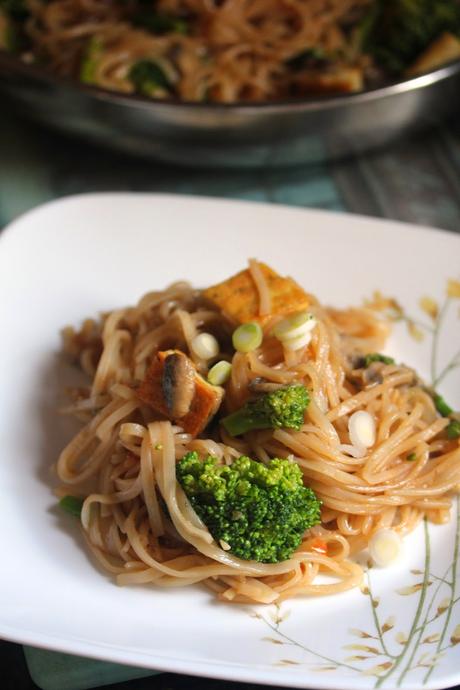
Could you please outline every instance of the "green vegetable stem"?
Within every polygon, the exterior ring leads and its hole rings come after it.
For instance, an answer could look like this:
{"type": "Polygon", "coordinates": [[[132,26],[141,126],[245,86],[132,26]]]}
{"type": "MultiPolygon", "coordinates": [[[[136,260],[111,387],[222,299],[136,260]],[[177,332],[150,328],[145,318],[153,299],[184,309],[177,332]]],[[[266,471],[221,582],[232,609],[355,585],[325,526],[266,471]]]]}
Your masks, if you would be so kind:
{"type": "Polygon", "coordinates": [[[299,430],[304,422],[304,414],[310,401],[308,392],[303,385],[291,385],[266,394],[258,398],[249,401],[243,407],[222,419],[222,423],[227,432],[232,436],[237,436],[251,430],[273,428],[288,428],[299,430]]]}
{"type": "Polygon", "coordinates": [[[59,502],[60,507],[66,512],[76,517],[80,518],[83,504],[83,499],[69,495],[65,495],[59,502]]]}

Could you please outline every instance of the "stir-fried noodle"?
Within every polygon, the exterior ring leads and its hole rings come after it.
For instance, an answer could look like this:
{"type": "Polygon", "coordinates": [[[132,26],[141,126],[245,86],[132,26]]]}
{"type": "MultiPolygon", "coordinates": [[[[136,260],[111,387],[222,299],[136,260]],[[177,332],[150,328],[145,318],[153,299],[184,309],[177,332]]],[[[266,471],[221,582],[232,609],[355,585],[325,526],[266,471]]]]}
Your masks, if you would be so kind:
{"type": "Polygon", "coordinates": [[[452,496],[460,484],[460,444],[445,433],[449,420],[437,414],[432,396],[411,368],[386,360],[363,366],[362,354],[380,350],[389,332],[388,324],[369,309],[329,310],[308,294],[308,310],[316,321],[309,343],[294,351],[283,346],[272,330],[284,315],[265,275],[254,261],[246,274],[259,303],[256,316],[263,328],[263,343],[251,352],[234,352],[231,337],[237,321],[202,292],[181,281],[162,291],[145,294],[137,305],[103,315],[99,321],[87,320],[78,332],[68,327],[64,332],[65,349],[91,378],[89,389],[79,389],[68,411],[85,421],[82,429],[63,451],[56,468],[66,493],[85,497],[80,520],[90,549],[103,568],[114,575],[119,584],[149,583],[163,587],[177,587],[202,582],[224,601],[272,603],[298,594],[321,595],[350,589],[360,584],[363,570],[350,557],[366,547],[372,536],[385,527],[405,536],[425,517],[438,524],[449,520],[452,496]],[[306,483],[322,502],[321,523],[307,531],[290,559],[273,564],[242,560],[216,542],[192,507],[176,477],[176,462],[190,451],[212,455],[227,465],[243,454],[265,463],[271,458],[289,458],[300,466],[306,483]],[[230,380],[223,385],[224,395],[217,417],[196,437],[184,430],[178,421],[160,414],[139,398],[139,391],[158,352],[174,349],[188,355],[199,375],[206,377],[211,363],[197,355],[191,344],[198,333],[211,333],[219,342],[219,353],[212,361],[225,360],[232,363],[230,380]],[[258,386],[304,384],[311,396],[300,430],[284,428],[255,430],[234,438],[216,420],[242,406],[258,386]],[[356,411],[367,411],[375,423],[375,441],[369,448],[357,448],[350,439],[349,419],[356,411]]]}

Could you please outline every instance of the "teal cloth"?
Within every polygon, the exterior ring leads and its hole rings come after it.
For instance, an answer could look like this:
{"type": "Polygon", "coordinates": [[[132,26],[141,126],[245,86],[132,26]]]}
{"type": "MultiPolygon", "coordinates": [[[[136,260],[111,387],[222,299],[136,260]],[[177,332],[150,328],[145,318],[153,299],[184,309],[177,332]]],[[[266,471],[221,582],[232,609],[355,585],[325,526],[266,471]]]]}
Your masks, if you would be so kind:
{"type": "MultiPolygon", "coordinates": [[[[147,191],[214,196],[319,208],[336,211],[352,211],[441,227],[455,231],[460,230],[460,124],[449,126],[413,141],[405,141],[382,152],[352,158],[347,161],[330,165],[279,170],[237,171],[211,171],[176,168],[149,161],[139,161],[84,145],[19,122],[5,110],[0,111],[0,229],[23,212],[47,201],[71,194],[102,191],[147,191]]],[[[80,690],[151,675],[151,671],[25,647],[26,660],[33,680],[42,690],[80,690]]]]}
{"type": "Polygon", "coordinates": [[[110,663],[87,658],[81,657],[24,646],[24,652],[30,675],[35,684],[43,690],[83,690],[154,675],[156,672],[143,668],[139,668],[110,663]]]}
{"type": "Polygon", "coordinates": [[[86,192],[125,191],[165,192],[241,199],[321,208],[339,211],[346,209],[333,179],[325,166],[277,171],[208,171],[174,167],[114,154],[70,140],[24,124],[0,111],[0,228],[24,212],[40,204],[59,197],[86,192]]]}

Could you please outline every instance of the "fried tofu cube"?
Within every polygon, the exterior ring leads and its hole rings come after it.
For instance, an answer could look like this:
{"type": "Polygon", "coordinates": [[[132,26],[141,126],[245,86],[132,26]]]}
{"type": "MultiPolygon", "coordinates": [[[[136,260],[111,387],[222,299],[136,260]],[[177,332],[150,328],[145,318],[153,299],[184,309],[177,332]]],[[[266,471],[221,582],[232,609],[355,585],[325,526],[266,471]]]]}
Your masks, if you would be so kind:
{"type": "Polygon", "coordinates": [[[304,93],[324,94],[343,93],[353,93],[363,90],[364,86],[364,76],[363,72],[360,68],[352,67],[341,67],[333,71],[308,71],[301,75],[296,81],[297,85],[301,88],[304,93]]]}
{"type": "Polygon", "coordinates": [[[192,361],[183,353],[177,350],[159,351],[151,364],[137,392],[139,399],[158,413],[182,427],[185,431],[195,437],[205,428],[219,408],[223,395],[223,389],[208,383],[198,374],[192,361]],[[181,406],[185,406],[183,416],[177,417],[177,402],[181,406]],[[191,375],[187,378],[187,368],[191,375]],[[183,365],[185,359],[186,363],[185,372],[183,365]]]}
{"type": "MultiPolygon", "coordinates": [[[[238,324],[247,322],[256,321],[262,323],[268,318],[260,315],[259,294],[249,269],[245,269],[221,283],[204,290],[204,296],[220,309],[230,320],[238,324]]],[[[302,310],[308,307],[310,303],[309,297],[301,287],[290,277],[282,277],[265,264],[259,262],[259,266],[268,286],[271,299],[271,306],[270,315],[283,315],[302,310]]]]}
{"type": "Polygon", "coordinates": [[[446,32],[438,38],[419,56],[415,62],[407,71],[407,76],[416,76],[423,73],[434,70],[453,60],[460,59],[460,40],[452,34],[446,32]]]}

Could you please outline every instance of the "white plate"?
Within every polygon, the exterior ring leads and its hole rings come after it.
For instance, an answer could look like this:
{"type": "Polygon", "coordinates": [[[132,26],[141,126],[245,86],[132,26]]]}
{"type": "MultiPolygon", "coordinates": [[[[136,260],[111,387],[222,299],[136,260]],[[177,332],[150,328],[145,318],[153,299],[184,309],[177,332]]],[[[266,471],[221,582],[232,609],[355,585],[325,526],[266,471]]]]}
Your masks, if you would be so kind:
{"type": "MultiPolygon", "coordinates": [[[[219,604],[200,586],[171,592],[145,587],[119,588],[90,561],[72,519],[56,511],[48,469],[71,432],[55,412],[57,390],[62,381],[56,357],[60,328],[99,311],[134,302],[143,292],[184,277],[203,287],[240,269],[248,256],[256,256],[295,278],[323,301],[341,306],[360,303],[376,289],[397,298],[408,314],[432,328],[430,317],[420,309],[419,300],[425,294],[444,304],[448,277],[459,280],[460,236],[365,218],[255,204],[154,195],[104,194],[75,197],[49,204],[20,218],[3,234],[0,244],[0,320],[1,414],[0,515],[2,559],[0,570],[0,634],[8,639],[82,655],[156,669],[303,688],[446,687],[460,682],[460,577],[456,562],[460,527],[454,518],[447,527],[430,527],[426,541],[423,527],[405,541],[404,557],[392,568],[371,571],[372,593],[356,591],[324,599],[298,599],[285,603],[280,610],[219,604]]],[[[396,326],[387,351],[412,364],[429,380],[433,335],[428,332],[423,342],[414,341],[403,321],[396,326]]],[[[451,298],[437,335],[437,372],[447,366],[460,344],[459,298],[451,298]]],[[[460,370],[450,369],[440,388],[455,406],[460,407],[460,370]]]]}

